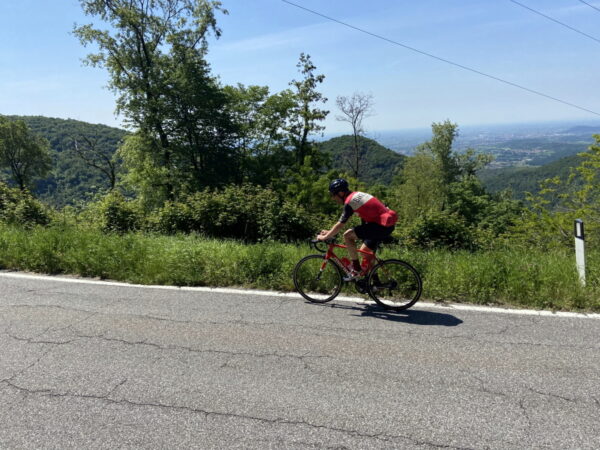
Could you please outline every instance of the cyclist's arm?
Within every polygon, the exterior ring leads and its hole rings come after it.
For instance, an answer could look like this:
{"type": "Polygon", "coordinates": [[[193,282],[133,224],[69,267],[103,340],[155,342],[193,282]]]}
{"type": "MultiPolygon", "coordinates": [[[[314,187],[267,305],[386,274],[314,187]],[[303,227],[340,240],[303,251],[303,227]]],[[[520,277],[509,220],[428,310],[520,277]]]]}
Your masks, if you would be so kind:
{"type": "Polygon", "coordinates": [[[336,236],[339,232],[345,225],[346,224],[342,222],[338,222],[329,230],[325,230],[321,231],[321,232],[317,238],[319,240],[324,240],[331,239],[336,236]]]}

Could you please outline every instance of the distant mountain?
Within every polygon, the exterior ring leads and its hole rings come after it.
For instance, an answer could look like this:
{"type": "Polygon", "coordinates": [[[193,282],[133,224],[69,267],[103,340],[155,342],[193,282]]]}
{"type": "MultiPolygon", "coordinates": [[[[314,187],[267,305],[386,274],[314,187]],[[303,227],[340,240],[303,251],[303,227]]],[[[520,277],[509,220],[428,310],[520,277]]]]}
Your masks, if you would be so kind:
{"type": "MultiPolygon", "coordinates": [[[[399,154],[381,145],[374,140],[361,137],[359,143],[364,150],[364,159],[363,164],[360,170],[360,180],[370,184],[389,184],[397,171],[403,166],[406,156],[399,154]]],[[[353,146],[353,137],[349,135],[345,135],[327,140],[318,144],[320,150],[331,155],[332,159],[333,167],[351,172],[347,159],[351,153],[353,146]]]]}
{"type": "Polygon", "coordinates": [[[50,118],[41,116],[4,116],[12,120],[23,120],[34,133],[47,139],[50,143],[54,169],[48,178],[39,182],[34,193],[41,199],[54,206],[72,205],[84,200],[107,187],[107,180],[100,171],[87,165],[71,151],[74,139],[80,140],[85,137],[96,142],[97,147],[110,153],[114,153],[127,132],[121,129],[69,119],[50,118]]]}
{"type": "Polygon", "coordinates": [[[600,125],[596,126],[578,126],[572,127],[566,130],[565,131],[566,134],[589,135],[596,134],[600,134],[600,125]]]}

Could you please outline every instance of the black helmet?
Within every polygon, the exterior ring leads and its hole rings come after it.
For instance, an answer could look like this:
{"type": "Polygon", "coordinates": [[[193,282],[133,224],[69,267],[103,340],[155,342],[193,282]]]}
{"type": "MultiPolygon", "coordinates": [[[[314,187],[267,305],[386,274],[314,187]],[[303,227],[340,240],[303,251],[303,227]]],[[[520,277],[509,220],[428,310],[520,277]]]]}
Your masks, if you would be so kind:
{"type": "Polygon", "coordinates": [[[349,187],[348,182],[344,179],[336,179],[332,181],[331,182],[329,186],[329,190],[331,194],[336,194],[339,192],[349,192],[349,187]]]}

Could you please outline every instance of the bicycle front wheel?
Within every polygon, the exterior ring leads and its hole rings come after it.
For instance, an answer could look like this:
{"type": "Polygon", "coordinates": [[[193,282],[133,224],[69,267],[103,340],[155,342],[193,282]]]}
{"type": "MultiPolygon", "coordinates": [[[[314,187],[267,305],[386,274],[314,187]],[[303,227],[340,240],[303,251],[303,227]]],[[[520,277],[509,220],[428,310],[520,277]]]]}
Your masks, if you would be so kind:
{"type": "Polygon", "coordinates": [[[379,305],[387,309],[397,311],[404,310],[410,307],[416,303],[420,297],[422,292],[422,281],[420,276],[416,270],[409,264],[403,261],[390,259],[382,262],[373,268],[369,275],[368,282],[369,294],[379,305]]]}
{"type": "Polygon", "coordinates": [[[312,302],[319,303],[324,303],[333,300],[340,292],[342,285],[342,274],[340,269],[336,263],[331,260],[325,260],[325,257],[321,255],[309,255],[300,260],[295,267],[293,273],[293,280],[297,291],[306,299],[312,302]]]}

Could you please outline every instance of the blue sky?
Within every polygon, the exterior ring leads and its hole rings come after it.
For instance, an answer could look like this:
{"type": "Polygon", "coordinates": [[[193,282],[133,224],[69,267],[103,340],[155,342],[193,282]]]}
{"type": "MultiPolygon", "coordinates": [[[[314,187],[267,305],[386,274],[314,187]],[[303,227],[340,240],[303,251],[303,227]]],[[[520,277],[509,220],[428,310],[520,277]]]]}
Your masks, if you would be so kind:
{"type": "MultiPolygon", "coordinates": [[[[214,72],[224,84],[268,85],[273,93],[286,88],[290,80],[299,77],[295,66],[300,52],[309,53],[320,72],[327,75],[321,89],[329,99],[327,107],[331,112],[326,124],[328,133],[344,132],[348,125],[335,120],[337,96],[360,92],[373,94],[375,114],[366,120],[367,131],[420,128],[448,118],[462,126],[467,125],[565,120],[594,120],[598,117],[457,68],[361,33],[276,0],[223,0],[230,14],[218,17],[223,34],[219,40],[211,39],[208,58],[214,72]]],[[[600,112],[599,68],[600,44],[532,13],[507,0],[382,0],[369,2],[354,0],[293,0],[298,4],[385,37],[595,111],[600,112]]],[[[70,33],[74,25],[94,21],[82,15],[78,0],[1,0],[0,5],[0,114],[44,115],[119,126],[120,120],[114,116],[114,94],[105,88],[108,78],[104,70],[82,66],[81,60],[87,52],[70,33]]],[[[600,13],[576,0],[519,0],[525,4],[600,39],[600,13]]],[[[600,7],[600,1],[590,0],[592,4],[600,7]]]]}

